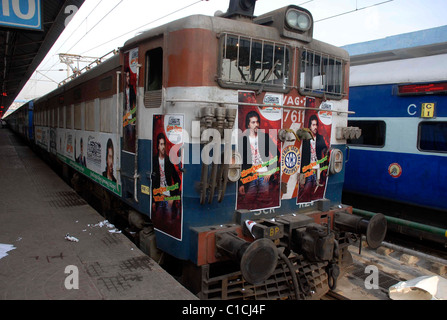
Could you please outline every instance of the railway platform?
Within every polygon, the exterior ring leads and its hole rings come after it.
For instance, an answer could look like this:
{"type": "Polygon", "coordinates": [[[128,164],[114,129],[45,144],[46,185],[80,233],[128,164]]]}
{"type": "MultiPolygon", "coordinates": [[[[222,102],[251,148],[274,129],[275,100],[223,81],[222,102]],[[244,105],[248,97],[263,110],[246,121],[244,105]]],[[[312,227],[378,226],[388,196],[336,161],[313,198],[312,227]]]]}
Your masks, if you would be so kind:
{"type": "Polygon", "coordinates": [[[198,299],[156,263],[136,247],[130,240],[106,223],[104,218],[81,198],[44,162],[26,145],[8,129],[0,129],[0,300],[126,300],[130,299],[159,300],[191,300],[198,299]]]}

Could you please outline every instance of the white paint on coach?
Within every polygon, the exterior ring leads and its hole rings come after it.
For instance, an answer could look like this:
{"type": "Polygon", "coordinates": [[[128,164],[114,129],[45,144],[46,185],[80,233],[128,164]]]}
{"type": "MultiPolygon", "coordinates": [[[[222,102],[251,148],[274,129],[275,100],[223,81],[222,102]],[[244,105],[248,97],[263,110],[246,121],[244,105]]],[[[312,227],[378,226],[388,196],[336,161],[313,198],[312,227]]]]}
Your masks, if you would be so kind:
{"type": "Polygon", "coordinates": [[[350,71],[350,86],[376,85],[385,84],[422,82],[437,81],[444,81],[447,77],[447,53],[441,55],[431,56],[391,61],[355,66],[351,66],[350,71]]]}

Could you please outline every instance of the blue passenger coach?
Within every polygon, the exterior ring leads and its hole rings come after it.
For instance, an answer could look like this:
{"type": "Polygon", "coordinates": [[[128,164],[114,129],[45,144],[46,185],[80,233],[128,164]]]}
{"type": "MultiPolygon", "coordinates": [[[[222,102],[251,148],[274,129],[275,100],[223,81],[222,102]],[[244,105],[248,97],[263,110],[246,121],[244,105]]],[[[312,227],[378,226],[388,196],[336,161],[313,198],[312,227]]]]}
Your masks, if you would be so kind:
{"type": "Polygon", "coordinates": [[[350,151],[346,171],[344,191],[397,201],[408,204],[443,210],[447,210],[445,198],[447,194],[447,71],[447,26],[446,26],[344,47],[351,54],[350,87],[350,109],[356,113],[349,117],[349,125],[362,128],[362,137],[348,141],[350,151]]]}

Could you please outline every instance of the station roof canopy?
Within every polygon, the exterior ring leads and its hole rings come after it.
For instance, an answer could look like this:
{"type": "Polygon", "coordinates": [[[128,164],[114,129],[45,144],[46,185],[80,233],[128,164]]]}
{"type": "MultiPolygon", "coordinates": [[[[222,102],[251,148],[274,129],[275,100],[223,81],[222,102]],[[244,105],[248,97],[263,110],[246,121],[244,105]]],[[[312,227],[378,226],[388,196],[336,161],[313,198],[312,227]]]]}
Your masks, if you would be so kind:
{"type": "MultiPolygon", "coordinates": [[[[41,5],[40,10],[32,10],[41,13],[40,18],[40,30],[26,29],[22,27],[18,28],[15,24],[10,25],[0,24],[0,73],[1,105],[5,107],[4,112],[5,113],[47,54],[65,28],[66,19],[74,13],[73,9],[80,8],[85,0],[50,0],[34,1],[41,5]]],[[[12,6],[19,1],[8,1],[11,6],[5,15],[5,8],[2,9],[3,16],[10,16],[18,10],[12,6]]],[[[25,10],[21,15],[25,16],[29,15],[29,10],[27,15],[25,10]]]]}
{"type": "Polygon", "coordinates": [[[342,47],[350,53],[351,66],[380,62],[394,60],[413,58],[424,56],[442,54],[447,53],[447,25],[439,27],[397,35],[381,39],[359,43],[348,45],[342,47]]]}

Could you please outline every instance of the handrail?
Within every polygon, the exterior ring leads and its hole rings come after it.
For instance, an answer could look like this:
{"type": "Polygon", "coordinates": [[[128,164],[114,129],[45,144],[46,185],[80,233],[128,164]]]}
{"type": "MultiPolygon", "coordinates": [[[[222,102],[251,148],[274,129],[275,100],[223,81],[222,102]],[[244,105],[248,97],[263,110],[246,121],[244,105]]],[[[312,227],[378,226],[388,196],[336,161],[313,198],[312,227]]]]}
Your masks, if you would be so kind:
{"type": "Polygon", "coordinates": [[[271,107],[288,108],[300,110],[317,110],[331,112],[351,114],[355,114],[355,111],[345,111],[326,109],[323,108],[307,107],[290,106],[280,105],[262,104],[242,102],[224,101],[201,100],[189,99],[166,99],[165,101],[175,105],[175,103],[201,103],[222,104],[237,105],[248,106],[267,107],[271,107]]]}

